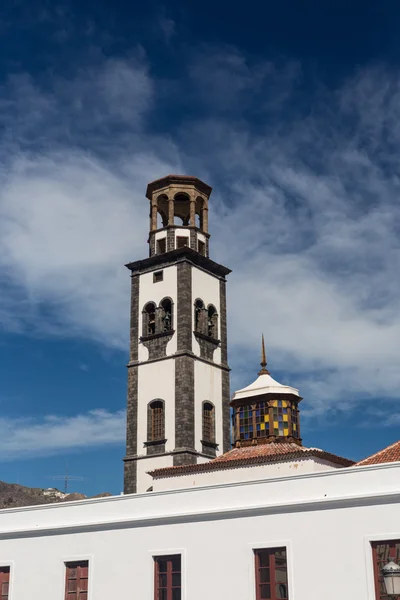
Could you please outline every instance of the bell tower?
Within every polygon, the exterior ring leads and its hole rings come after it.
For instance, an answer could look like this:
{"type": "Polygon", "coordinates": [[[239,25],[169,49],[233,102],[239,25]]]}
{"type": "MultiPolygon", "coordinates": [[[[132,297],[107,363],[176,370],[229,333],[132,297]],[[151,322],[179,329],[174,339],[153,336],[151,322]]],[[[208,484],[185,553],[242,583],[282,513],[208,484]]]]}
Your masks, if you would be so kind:
{"type": "Polygon", "coordinates": [[[226,279],[231,270],[209,259],[208,202],[212,189],[194,176],[169,175],[149,184],[146,195],[150,203],[149,257],[126,265],[131,272],[130,354],[128,368],[127,437],[124,475],[124,493],[146,492],[151,488],[152,479],[147,473],[155,469],[170,466],[206,462],[230,449],[229,388],[229,368],[227,362],[226,279]]]}

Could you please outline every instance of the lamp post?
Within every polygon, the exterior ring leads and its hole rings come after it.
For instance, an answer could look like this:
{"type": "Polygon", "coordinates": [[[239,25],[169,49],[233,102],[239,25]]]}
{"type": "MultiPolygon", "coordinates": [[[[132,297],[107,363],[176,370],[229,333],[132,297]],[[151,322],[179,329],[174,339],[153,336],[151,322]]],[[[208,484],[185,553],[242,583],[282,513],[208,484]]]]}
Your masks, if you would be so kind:
{"type": "Polygon", "coordinates": [[[382,573],[387,595],[392,597],[396,596],[400,596],[400,566],[391,560],[382,569],[382,573]]]}

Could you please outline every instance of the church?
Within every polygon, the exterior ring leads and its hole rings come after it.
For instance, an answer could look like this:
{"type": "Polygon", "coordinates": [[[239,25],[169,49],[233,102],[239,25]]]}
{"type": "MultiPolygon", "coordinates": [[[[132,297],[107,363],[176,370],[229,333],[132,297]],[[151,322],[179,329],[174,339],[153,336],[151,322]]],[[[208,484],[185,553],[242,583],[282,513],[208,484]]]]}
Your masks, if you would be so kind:
{"type": "Polygon", "coordinates": [[[0,600],[63,600],[107,600],[111,598],[162,600],[201,600],[205,597],[235,600],[379,600],[400,599],[400,441],[356,464],[351,460],[302,443],[300,410],[302,398],[298,389],[275,380],[269,371],[263,337],[261,343],[261,368],[255,368],[253,382],[231,395],[227,337],[227,281],[230,269],[211,260],[208,215],[211,187],[194,176],[169,175],[148,184],[146,194],[150,207],[149,257],[125,265],[131,273],[130,336],[128,379],[126,453],[124,460],[124,493],[118,496],[56,504],[0,510],[0,600]]]}

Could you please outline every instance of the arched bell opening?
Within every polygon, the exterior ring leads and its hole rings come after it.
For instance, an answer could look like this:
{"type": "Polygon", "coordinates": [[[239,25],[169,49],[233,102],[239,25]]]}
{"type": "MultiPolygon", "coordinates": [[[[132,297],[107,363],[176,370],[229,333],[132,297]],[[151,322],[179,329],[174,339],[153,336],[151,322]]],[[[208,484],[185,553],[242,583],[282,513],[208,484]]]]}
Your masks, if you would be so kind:
{"type": "Polygon", "coordinates": [[[183,193],[177,193],[174,197],[174,224],[180,226],[189,226],[190,222],[190,195],[183,193]]]}
{"type": "Polygon", "coordinates": [[[142,334],[144,338],[150,335],[154,335],[156,332],[156,306],[154,302],[148,302],[145,306],[142,312],[142,334]]]}
{"type": "Polygon", "coordinates": [[[151,231],[165,227],[168,225],[169,206],[169,202],[168,198],[166,194],[162,194],[153,200],[151,206],[150,223],[150,227],[151,231]]]}

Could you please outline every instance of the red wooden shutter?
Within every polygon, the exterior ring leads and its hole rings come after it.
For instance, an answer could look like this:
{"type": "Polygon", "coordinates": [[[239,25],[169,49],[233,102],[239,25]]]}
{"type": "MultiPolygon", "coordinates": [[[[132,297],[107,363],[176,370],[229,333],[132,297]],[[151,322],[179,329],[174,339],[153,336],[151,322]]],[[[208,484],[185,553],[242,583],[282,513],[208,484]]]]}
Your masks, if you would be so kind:
{"type": "Polygon", "coordinates": [[[10,571],[10,567],[0,567],[0,599],[3,600],[8,600],[9,596],[9,591],[10,571]]]}
{"type": "Polygon", "coordinates": [[[88,596],[88,577],[89,565],[88,561],[81,561],[77,562],[66,563],[66,579],[65,600],[87,600],[88,596]]]}

